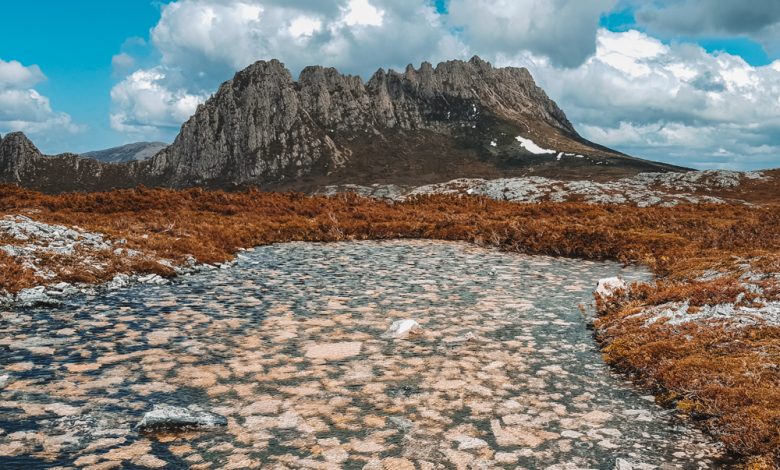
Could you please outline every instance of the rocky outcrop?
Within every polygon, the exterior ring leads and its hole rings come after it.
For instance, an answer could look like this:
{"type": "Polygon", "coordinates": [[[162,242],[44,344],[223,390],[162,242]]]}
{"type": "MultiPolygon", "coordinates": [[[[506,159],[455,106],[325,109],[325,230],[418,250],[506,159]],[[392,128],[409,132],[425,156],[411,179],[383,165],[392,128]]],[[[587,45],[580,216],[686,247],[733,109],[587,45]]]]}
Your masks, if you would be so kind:
{"type": "Polygon", "coordinates": [[[0,182],[15,184],[47,192],[78,191],[87,191],[109,189],[121,187],[133,187],[146,181],[140,172],[140,167],[132,164],[114,165],[68,153],[54,156],[45,156],[37,148],[23,133],[17,132],[6,135],[0,142],[0,182]]]}
{"type": "Polygon", "coordinates": [[[0,177],[5,182],[22,182],[24,178],[34,167],[36,160],[40,159],[42,155],[34,144],[21,132],[15,132],[0,138],[0,177]]]}
{"type": "Polygon", "coordinates": [[[779,179],[776,172],[738,172],[723,170],[708,170],[685,173],[641,173],[635,176],[606,182],[598,182],[587,180],[564,180],[536,176],[492,179],[462,178],[441,183],[412,186],[388,184],[359,185],[353,184],[331,185],[318,189],[315,193],[329,195],[344,193],[354,193],[367,197],[400,201],[424,195],[443,194],[476,195],[498,200],[527,203],[576,201],[594,204],[627,204],[642,207],[661,206],[668,207],[683,204],[739,204],[762,203],[762,194],[776,194],[779,179]],[[758,197],[745,199],[754,192],[758,197]]]}
{"type": "Polygon", "coordinates": [[[2,180],[49,191],[106,189],[139,185],[179,187],[196,186],[230,188],[254,185],[262,188],[310,190],[325,183],[437,183],[460,177],[496,178],[503,176],[550,175],[600,179],[633,175],[641,171],[676,171],[682,169],[632,158],[581,139],[561,109],[536,84],[526,68],[497,68],[476,57],[468,61],[447,61],[435,66],[425,62],[417,69],[410,65],[402,72],[379,70],[366,82],[357,76],[343,75],[334,69],[315,66],[304,68],[296,82],[283,64],[276,60],[256,62],[228,81],[184,124],[174,143],[148,160],[111,165],[73,155],[44,157],[20,133],[7,136],[0,154],[2,180]],[[562,160],[563,155],[588,157],[562,160]]]}

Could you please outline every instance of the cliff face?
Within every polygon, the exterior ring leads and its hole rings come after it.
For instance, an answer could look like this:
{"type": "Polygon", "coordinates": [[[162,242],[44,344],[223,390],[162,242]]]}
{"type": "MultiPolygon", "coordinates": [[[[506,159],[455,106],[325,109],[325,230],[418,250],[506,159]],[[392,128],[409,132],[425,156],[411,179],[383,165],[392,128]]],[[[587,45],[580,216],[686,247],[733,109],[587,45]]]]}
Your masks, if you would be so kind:
{"type": "Polygon", "coordinates": [[[5,182],[13,182],[20,183],[34,167],[35,161],[42,156],[36,146],[21,132],[9,133],[4,137],[0,137],[0,178],[5,182]]]}
{"type": "Polygon", "coordinates": [[[581,139],[561,109],[535,83],[526,68],[496,68],[476,57],[468,61],[448,61],[435,66],[424,62],[418,70],[409,65],[403,73],[380,70],[367,82],[356,76],[344,75],[332,68],[306,67],[296,82],[280,61],[260,61],[235,74],[183,125],[174,143],[146,161],[108,164],[72,155],[45,157],[20,133],[7,136],[0,147],[0,179],[47,191],[108,189],[138,185],[178,187],[196,186],[230,188],[254,185],[264,188],[313,190],[325,184],[358,183],[426,184],[462,177],[488,178],[535,175],[575,179],[606,179],[631,175],[641,171],[675,171],[681,169],[629,157],[581,139]]]}

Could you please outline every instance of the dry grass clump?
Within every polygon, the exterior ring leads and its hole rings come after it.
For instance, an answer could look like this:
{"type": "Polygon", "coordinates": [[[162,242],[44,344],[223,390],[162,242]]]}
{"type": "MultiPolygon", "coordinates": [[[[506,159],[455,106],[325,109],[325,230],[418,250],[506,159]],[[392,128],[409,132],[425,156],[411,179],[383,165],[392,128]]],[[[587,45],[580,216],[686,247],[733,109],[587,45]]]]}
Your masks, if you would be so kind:
{"type": "Polygon", "coordinates": [[[0,279],[2,284],[2,288],[8,292],[17,292],[23,288],[32,287],[41,281],[36,277],[33,270],[22,265],[18,260],[10,256],[0,249],[0,279]]]}
{"type": "Polygon", "coordinates": [[[729,450],[739,455],[763,457],[765,462],[777,462],[780,455],[780,328],[764,327],[724,328],[721,324],[706,325],[691,323],[670,327],[661,323],[643,327],[641,317],[617,320],[614,316],[599,320],[604,353],[607,361],[623,370],[630,371],[634,377],[657,393],[662,404],[673,405],[690,414],[726,445],[729,450]]]}
{"type": "MultiPolygon", "coordinates": [[[[701,306],[738,302],[749,306],[763,299],[745,287],[739,278],[748,270],[756,274],[780,272],[780,204],[746,205],[692,205],[644,208],[566,203],[523,204],[451,195],[424,196],[401,203],[371,200],[351,195],[315,197],[289,193],[178,191],[141,188],[107,193],[45,195],[12,187],[0,187],[0,214],[27,214],[42,222],[71,225],[126,241],[125,247],[145,254],[136,260],[106,252],[101,275],[55,270],[65,279],[99,282],[118,272],[171,273],[153,259],[166,258],[182,264],[189,254],[205,264],[229,260],[239,248],[279,242],[414,238],[460,240],[525,253],[644,263],[658,275],[657,284],[635,286],[625,297],[600,301],[597,334],[609,362],[635,375],[671,403],[697,417],[734,452],[761,462],[777,462],[780,456],[780,331],[766,327],[727,328],[720,325],[688,324],[674,327],[661,322],[645,328],[641,317],[628,318],[651,306],[688,300],[693,310],[701,306]],[[701,276],[717,272],[719,277],[701,276]]],[[[12,292],[37,282],[10,258],[0,256],[0,288],[12,292]]],[[[777,300],[780,288],[773,278],[767,278],[761,295],[764,300],[777,300]]],[[[69,262],[55,259],[50,262],[67,266],[69,262]]]]}

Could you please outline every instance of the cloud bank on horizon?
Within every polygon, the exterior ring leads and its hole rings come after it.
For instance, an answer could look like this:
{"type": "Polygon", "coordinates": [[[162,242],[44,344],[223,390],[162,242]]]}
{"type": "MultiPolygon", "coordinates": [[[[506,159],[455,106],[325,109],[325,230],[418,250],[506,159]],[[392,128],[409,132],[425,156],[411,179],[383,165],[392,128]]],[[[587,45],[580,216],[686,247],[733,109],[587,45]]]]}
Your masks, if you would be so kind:
{"type": "MultiPolygon", "coordinates": [[[[402,69],[407,64],[479,56],[499,66],[526,66],[586,138],[640,157],[694,167],[750,169],[780,167],[780,43],[780,3],[776,0],[657,0],[651,3],[637,0],[386,0],[178,0],[162,5],[160,17],[146,38],[129,38],[111,59],[117,80],[110,92],[112,105],[109,120],[114,131],[131,139],[172,139],[180,126],[220,83],[256,60],[278,58],[296,75],[305,65],[320,64],[368,78],[378,67],[402,69]],[[701,46],[711,41],[746,40],[765,52],[767,60],[751,64],[737,52],[729,53],[701,46]]],[[[84,131],[66,113],[55,111],[35,87],[46,78],[39,67],[0,59],[0,133],[15,127],[32,134],[84,131]]]]}

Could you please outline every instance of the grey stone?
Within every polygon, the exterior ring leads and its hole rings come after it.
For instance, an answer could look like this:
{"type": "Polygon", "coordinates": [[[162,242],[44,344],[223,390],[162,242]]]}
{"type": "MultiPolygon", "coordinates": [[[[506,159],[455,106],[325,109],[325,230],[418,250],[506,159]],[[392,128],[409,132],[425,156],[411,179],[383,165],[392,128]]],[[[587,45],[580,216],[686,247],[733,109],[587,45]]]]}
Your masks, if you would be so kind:
{"type": "Polygon", "coordinates": [[[50,297],[47,295],[45,286],[38,286],[33,288],[24,289],[18,292],[16,296],[16,302],[21,306],[31,307],[37,305],[57,305],[59,301],[50,297]]]}
{"type": "Polygon", "coordinates": [[[227,419],[220,415],[200,410],[193,406],[187,408],[162,404],[156,404],[151,411],[147,412],[137,426],[138,429],[143,432],[152,432],[162,430],[167,430],[169,431],[207,428],[223,426],[227,426],[227,419]]]}

